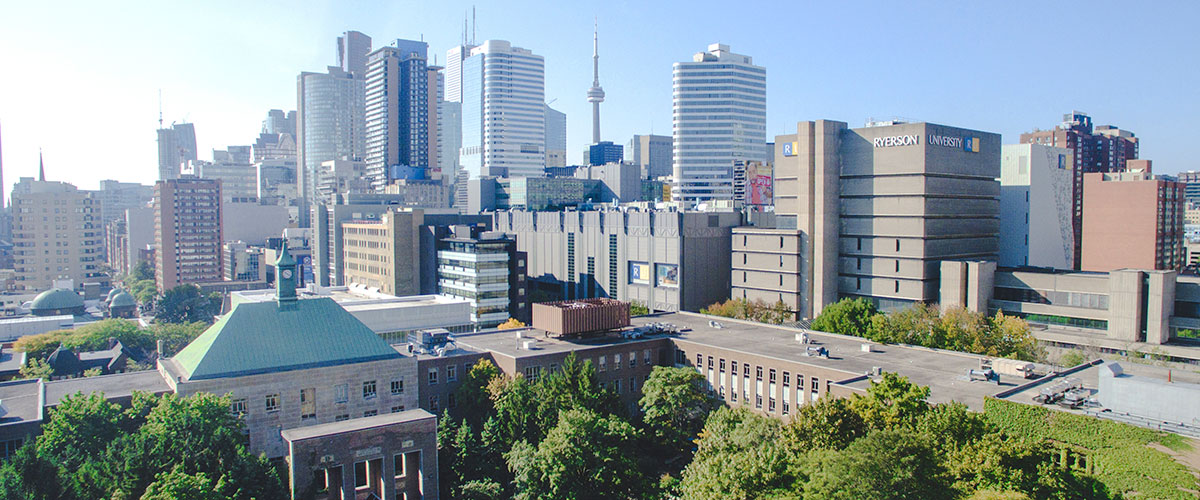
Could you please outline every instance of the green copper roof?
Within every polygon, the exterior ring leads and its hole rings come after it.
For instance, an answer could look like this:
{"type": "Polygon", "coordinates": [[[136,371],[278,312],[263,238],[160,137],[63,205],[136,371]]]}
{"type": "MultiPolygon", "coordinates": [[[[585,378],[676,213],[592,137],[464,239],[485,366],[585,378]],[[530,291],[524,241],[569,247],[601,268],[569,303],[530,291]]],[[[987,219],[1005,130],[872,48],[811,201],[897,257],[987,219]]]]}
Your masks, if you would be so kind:
{"type": "Polygon", "coordinates": [[[354,363],[401,357],[389,344],[330,298],[312,298],[281,304],[277,302],[241,302],[173,358],[192,380],[231,377],[354,363]]]}
{"type": "Polygon", "coordinates": [[[128,307],[137,305],[136,299],[128,293],[122,290],[121,290],[116,294],[109,296],[109,307],[128,307]]]}
{"type": "Polygon", "coordinates": [[[31,310],[54,310],[76,308],[80,308],[84,307],[84,302],[78,293],[71,290],[61,289],[51,289],[41,293],[34,298],[31,305],[31,310]]]}

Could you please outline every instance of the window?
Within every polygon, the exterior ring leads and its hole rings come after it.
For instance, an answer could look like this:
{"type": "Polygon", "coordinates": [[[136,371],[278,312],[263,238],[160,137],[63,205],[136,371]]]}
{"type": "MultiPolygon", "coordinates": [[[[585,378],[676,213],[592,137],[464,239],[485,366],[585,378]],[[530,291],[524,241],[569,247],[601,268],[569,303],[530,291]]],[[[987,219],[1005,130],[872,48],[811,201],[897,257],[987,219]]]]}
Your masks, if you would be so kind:
{"type": "Polygon", "coordinates": [[[316,405],[315,388],[307,388],[300,391],[301,413],[301,420],[316,418],[316,405]]]}
{"type": "Polygon", "coordinates": [[[613,355],[614,365],[614,371],[620,370],[622,362],[622,355],[619,353],[613,355]]]}
{"type": "Polygon", "coordinates": [[[615,381],[614,379],[614,390],[617,395],[621,394],[621,381],[620,379],[616,379],[615,381]]]}
{"type": "Polygon", "coordinates": [[[427,381],[429,385],[436,385],[438,382],[438,367],[431,367],[428,371],[428,376],[427,381]]]}
{"type": "Polygon", "coordinates": [[[786,371],[783,372],[782,382],[785,387],[790,385],[790,373],[786,371]]]}
{"type": "Polygon", "coordinates": [[[650,365],[651,363],[651,350],[646,348],[643,352],[643,360],[645,365],[650,365]]]}
{"type": "Polygon", "coordinates": [[[375,379],[368,381],[364,381],[362,391],[363,399],[371,399],[377,397],[376,383],[375,379]]]}
{"type": "Polygon", "coordinates": [[[530,382],[535,382],[540,375],[541,367],[539,366],[527,366],[524,370],[524,374],[526,379],[530,382]]]}
{"type": "Polygon", "coordinates": [[[755,402],[755,408],[760,409],[762,408],[762,396],[760,395],[756,395],[755,402]]]}
{"type": "Polygon", "coordinates": [[[819,390],[819,379],[815,377],[814,376],[811,380],[811,391],[816,392],[820,391],[819,390]]]}
{"type": "Polygon", "coordinates": [[[348,384],[341,384],[334,387],[334,398],[336,403],[346,403],[348,400],[348,384]]]}
{"type": "Polygon", "coordinates": [[[439,409],[440,399],[438,395],[431,395],[428,400],[429,412],[436,414],[439,409]]]}
{"type": "Polygon", "coordinates": [[[335,422],[346,421],[344,420],[349,420],[349,415],[347,414],[340,414],[342,415],[337,415],[335,418],[335,422]]]}
{"type": "Polygon", "coordinates": [[[267,412],[276,412],[280,410],[279,403],[279,394],[270,394],[265,396],[265,407],[267,412]]]}
{"type": "Polygon", "coordinates": [[[900,241],[898,238],[895,243],[895,248],[898,253],[900,250],[900,241]]]}
{"type": "Polygon", "coordinates": [[[364,412],[363,417],[365,417],[363,418],[376,416],[379,412],[376,410],[368,410],[364,412]]]}
{"type": "Polygon", "coordinates": [[[354,474],[355,488],[362,488],[366,487],[368,483],[367,470],[367,462],[365,461],[355,463],[354,468],[354,474]]]}
{"type": "Polygon", "coordinates": [[[637,363],[637,355],[636,351],[629,353],[629,367],[632,368],[636,367],[637,363]]]}
{"type": "Polygon", "coordinates": [[[457,379],[457,367],[454,365],[448,365],[446,368],[446,378],[447,382],[455,382],[457,379]]]}
{"type": "Polygon", "coordinates": [[[391,395],[398,395],[403,394],[404,390],[404,383],[402,379],[400,380],[395,380],[391,381],[391,395]]]}
{"type": "Polygon", "coordinates": [[[774,384],[776,381],[776,374],[777,374],[775,369],[770,369],[768,372],[768,382],[774,384]]]}
{"type": "Polygon", "coordinates": [[[703,355],[701,354],[697,354],[696,357],[696,361],[695,366],[700,369],[703,365],[703,355]]]}
{"type": "Polygon", "coordinates": [[[403,405],[399,405],[397,406],[393,406],[391,409],[391,413],[398,413],[404,411],[405,407],[403,405]]]}
{"type": "Polygon", "coordinates": [[[606,363],[607,357],[605,356],[600,356],[598,359],[598,371],[601,372],[605,372],[606,370],[606,363]]]}
{"type": "Polygon", "coordinates": [[[231,413],[234,415],[239,416],[243,415],[247,413],[246,400],[243,398],[239,399],[234,399],[231,403],[231,413]]]}
{"type": "Polygon", "coordinates": [[[762,381],[763,375],[763,369],[761,366],[757,366],[755,370],[755,376],[757,381],[762,381]]]}

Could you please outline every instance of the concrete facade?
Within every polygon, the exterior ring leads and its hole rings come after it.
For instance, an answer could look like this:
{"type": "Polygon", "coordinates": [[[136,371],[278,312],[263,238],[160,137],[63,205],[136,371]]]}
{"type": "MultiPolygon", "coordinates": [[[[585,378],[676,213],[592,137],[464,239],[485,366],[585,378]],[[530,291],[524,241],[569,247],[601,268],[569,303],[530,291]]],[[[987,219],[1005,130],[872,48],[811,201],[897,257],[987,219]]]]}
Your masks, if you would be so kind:
{"type": "Polygon", "coordinates": [[[423,211],[392,211],[382,214],[378,220],[348,221],[342,224],[342,234],[344,279],[347,284],[356,284],[376,289],[385,294],[400,296],[415,295],[421,292],[420,267],[418,257],[420,249],[420,238],[417,233],[423,222],[423,211]]]}
{"type": "Polygon", "coordinates": [[[1166,381],[1156,378],[1125,374],[1120,364],[1105,364],[1099,368],[1098,384],[1099,388],[1098,398],[1103,406],[1115,412],[1139,415],[1162,421],[1177,422],[1192,426],[1200,426],[1200,384],[1166,381]]]}
{"type": "Polygon", "coordinates": [[[731,228],[740,224],[741,214],[621,209],[573,212],[529,212],[507,211],[495,213],[495,230],[515,235],[518,250],[529,255],[528,269],[532,302],[581,298],[605,297],[628,301],[640,301],[652,310],[665,311],[696,310],[728,298],[730,283],[728,274],[711,270],[730,268],[731,228]]]}
{"type": "Polygon", "coordinates": [[[1074,239],[1072,231],[1073,209],[1072,199],[1073,155],[1070,149],[1036,144],[1019,144],[1002,146],[1000,202],[1000,249],[999,264],[1008,267],[1029,266],[1059,269],[1072,269],[1074,264],[1074,239]]]}
{"type": "Polygon", "coordinates": [[[39,180],[26,177],[13,186],[11,211],[13,216],[13,263],[16,273],[16,288],[27,291],[41,291],[51,289],[55,280],[73,280],[75,288],[82,291],[84,283],[107,279],[99,268],[104,255],[105,230],[101,220],[101,205],[92,192],[78,190],[74,185],[63,182],[39,180]]]}
{"type": "Polygon", "coordinates": [[[805,302],[802,287],[801,257],[804,253],[802,248],[803,232],[792,229],[765,229],[749,227],[732,229],[732,254],[731,297],[752,301],[761,300],[769,304],[782,300],[792,312],[802,311],[805,302]]]}
{"type": "Polygon", "coordinates": [[[1139,171],[1118,173],[1088,173],[1083,176],[1083,202],[1081,270],[1105,272],[1123,268],[1179,270],[1186,264],[1186,253],[1183,246],[1184,184],[1139,171]]]}
{"type": "Polygon", "coordinates": [[[672,175],[672,148],[673,140],[672,136],[652,135],[634,135],[626,149],[627,153],[626,159],[639,167],[642,178],[649,179],[657,179],[661,177],[668,177],[672,175]]]}

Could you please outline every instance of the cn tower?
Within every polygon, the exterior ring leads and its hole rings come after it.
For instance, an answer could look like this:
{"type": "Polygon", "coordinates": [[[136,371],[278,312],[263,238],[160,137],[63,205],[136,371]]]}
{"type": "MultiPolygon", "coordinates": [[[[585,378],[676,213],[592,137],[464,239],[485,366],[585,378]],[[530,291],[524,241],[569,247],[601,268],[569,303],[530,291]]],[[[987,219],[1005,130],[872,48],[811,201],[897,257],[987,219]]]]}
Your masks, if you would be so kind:
{"type": "Polygon", "coordinates": [[[593,85],[587,92],[587,101],[592,103],[592,143],[596,144],[601,141],[600,126],[600,103],[604,101],[605,94],[599,83],[598,70],[598,25],[594,25],[593,50],[593,66],[594,74],[593,85]]]}

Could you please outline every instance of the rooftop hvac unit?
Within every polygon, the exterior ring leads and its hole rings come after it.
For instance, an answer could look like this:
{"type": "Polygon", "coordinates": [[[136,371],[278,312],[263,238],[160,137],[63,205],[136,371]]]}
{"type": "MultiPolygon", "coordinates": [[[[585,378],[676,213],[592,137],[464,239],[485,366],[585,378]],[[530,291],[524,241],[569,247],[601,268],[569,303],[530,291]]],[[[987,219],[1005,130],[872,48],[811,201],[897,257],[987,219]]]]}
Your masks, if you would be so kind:
{"type": "Polygon", "coordinates": [[[799,343],[803,344],[807,344],[808,342],[808,334],[806,333],[798,333],[796,334],[795,335],[795,340],[799,343]]]}
{"type": "Polygon", "coordinates": [[[526,340],[521,343],[523,351],[524,350],[533,350],[536,343],[536,341],[532,340],[526,340]]]}
{"type": "Polygon", "coordinates": [[[873,345],[868,343],[864,343],[862,344],[861,345],[861,351],[864,352],[873,352],[873,345]]]}

